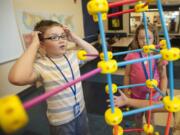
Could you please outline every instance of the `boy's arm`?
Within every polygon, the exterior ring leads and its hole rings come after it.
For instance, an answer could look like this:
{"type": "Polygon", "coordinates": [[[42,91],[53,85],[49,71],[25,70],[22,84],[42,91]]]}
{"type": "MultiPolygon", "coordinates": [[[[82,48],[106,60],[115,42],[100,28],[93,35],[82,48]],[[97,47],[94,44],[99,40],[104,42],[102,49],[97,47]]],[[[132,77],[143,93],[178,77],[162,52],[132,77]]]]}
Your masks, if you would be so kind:
{"type": "Polygon", "coordinates": [[[40,43],[39,44],[38,32],[33,32],[28,36],[31,36],[31,42],[28,48],[24,53],[15,63],[11,69],[9,73],[9,74],[8,78],[11,83],[17,85],[24,85],[33,83],[36,79],[37,77],[35,73],[33,71],[33,64],[35,60],[36,56],[40,43]]]}
{"type": "MultiPolygon", "coordinates": [[[[66,33],[69,41],[71,41],[75,43],[80,47],[84,49],[88,54],[97,54],[98,56],[98,51],[90,44],[76,35],[77,34],[72,33],[68,28],[64,27],[64,30],[66,33]]],[[[95,58],[97,57],[87,57],[88,62],[90,60],[96,59],[95,58]]]]}

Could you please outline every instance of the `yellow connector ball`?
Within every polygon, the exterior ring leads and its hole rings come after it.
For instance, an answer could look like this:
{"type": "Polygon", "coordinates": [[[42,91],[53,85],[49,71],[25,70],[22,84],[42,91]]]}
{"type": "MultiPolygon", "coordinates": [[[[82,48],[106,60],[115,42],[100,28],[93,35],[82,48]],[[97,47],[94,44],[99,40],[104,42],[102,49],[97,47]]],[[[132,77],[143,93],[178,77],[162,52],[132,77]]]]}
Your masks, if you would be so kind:
{"type": "Polygon", "coordinates": [[[122,112],[119,108],[115,107],[114,109],[114,113],[113,114],[111,108],[107,109],[105,113],[105,119],[106,123],[112,126],[114,126],[120,124],[120,123],[122,120],[123,116],[122,112]]]}
{"type": "Polygon", "coordinates": [[[24,109],[23,105],[21,103],[20,98],[19,100],[18,96],[12,95],[14,96],[8,96],[1,99],[0,100],[0,126],[5,132],[9,134],[15,132],[26,125],[28,121],[28,117],[26,111],[24,109]]]}
{"type": "Polygon", "coordinates": [[[144,124],[143,128],[145,133],[148,134],[152,134],[154,132],[154,128],[150,123],[149,127],[148,124],[144,124]]]}
{"type": "Polygon", "coordinates": [[[170,112],[176,112],[180,111],[180,99],[176,97],[174,97],[172,101],[170,98],[170,96],[167,96],[163,98],[164,108],[170,112]]]}
{"type": "Polygon", "coordinates": [[[166,40],[161,40],[159,44],[160,44],[160,48],[162,49],[166,49],[167,47],[167,45],[166,40]]]}
{"type": "Polygon", "coordinates": [[[103,69],[101,71],[101,73],[105,74],[109,73],[109,74],[114,72],[117,71],[118,68],[116,60],[112,59],[113,60],[103,61],[98,62],[98,68],[99,68],[103,69]]]}
{"type": "Polygon", "coordinates": [[[86,57],[87,52],[83,50],[79,50],[77,54],[78,59],[81,60],[87,60],[87,55],[86,57]]]}
{"type": "Polygon", "coordinates": [[[163,49],[159,52],[162,54],[162,59],[169,61],[174,61],[179,59],[180,57],[180,49],[178,48],[172,48],[170,49],[163,49]]]}
{"type": "Polygon", "coordinates": [[[158,84],[158,81],[154,79],[150,80],[149,78],[147,81],[146,79],[146,86],[149,88],[154,88],[155,85],[157,88],[158,84]]]}
{"type": "Polygon", "coordinates": [[[115,134],[115,129],[116,127],[114,125],[113,130],[113,135],[119,135],[123,135],[123,128],[120,126],[118,126],[118,130],[117,134],[115,134]]]}
{"type": "Polygon", "coordinates": [[[87,9],[90,15],[96,14],[100,12],[101,13],[107,13],[109,9],[109,8],[107,0],[93,0],[89,1],[87,5],[87,9]]]}
{"type": "Polygon", "coordinates": [[[145,0],[150,3],[152,2],[156,2],[156,0],[145,0]]]}
{"type": "Polygon", "coordinates": [[[143,48],[143,52],[147,54],[151,52],[153,52],[153,50],[157,48],[154,47],[156,46],[152,44],[150,45],[144,45],[143,48]]]}
{"type": "MultiPolygon", "coordinates": [[[[117,85],[113,83],[112,86],[112,90],[113,94],[117,92],[117,85]]],[[[107,85],[106,84],[105,89],[106,93],[109,94],[109,86],[107,85]]]]}
{"type": "MultiPolygon", "coordinates": [[[[108,61],[109,60],[113,58],[113,56],[112,52],[108,51],[107,53],[108,57],[108,61]]],[[[100,52],[100,58],[101,60],[105,60],[103,51],[101,54],[100,52]]]]}
{"type": "Polygon", "coordinates": [[[135,8],[135,12],[143,12],[148,11],[148,5],[144,6],[145,3],[140,2],[136,4],[134,10],[135,8]]]}

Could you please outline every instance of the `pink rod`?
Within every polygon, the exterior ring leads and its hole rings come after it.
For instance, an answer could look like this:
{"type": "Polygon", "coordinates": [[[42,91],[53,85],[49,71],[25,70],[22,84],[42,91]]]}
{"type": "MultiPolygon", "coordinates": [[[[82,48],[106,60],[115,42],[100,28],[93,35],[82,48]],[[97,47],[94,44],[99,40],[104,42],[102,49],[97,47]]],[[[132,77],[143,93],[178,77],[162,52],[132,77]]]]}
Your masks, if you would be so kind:
{"type": "Polygon", "coordinates": [[[127,13],[134,12],[136,10],[134,9],[129,9],[127,10],[114,13],[108,14],[108,18],[117,16],[127,13]]]}
{"type": "Polygon", "coordinates": [[[101,72],[101,69],[99,68],[97,68],[81,76],[75,80],[72,81],[67,83],[68,84],[66,84],[62,86],[60,86],[49,91],[39,96],[35,97],[35,98],[30,100],[23,103],[25,109],[29,109],[35,105],[36,105],[47,99],[48,97],[52,96],[65,89],[73,85],[73,84],[77,84],[76,83],[86,79],[96,74],[101,72]]]}
{"type": "Polygon", "coordinates": [[[115,2],[109,3],[109,8],[111,8],[121,6],[127,4],[129,4],[134,3],[140,1],[138,0],[123,0],[125,1],[115,2]]]}

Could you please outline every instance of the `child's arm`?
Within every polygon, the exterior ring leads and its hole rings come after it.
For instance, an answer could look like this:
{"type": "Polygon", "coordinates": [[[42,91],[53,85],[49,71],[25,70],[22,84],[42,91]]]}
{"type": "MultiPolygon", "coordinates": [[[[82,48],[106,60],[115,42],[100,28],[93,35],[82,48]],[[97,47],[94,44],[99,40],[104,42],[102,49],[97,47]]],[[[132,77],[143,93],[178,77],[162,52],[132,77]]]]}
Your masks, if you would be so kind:
{"type": "Polygon", "coordinates": [[[158,67],[159,67],[160,79],[160,88],[163,93],[166,94],[167,90],[167,85],[168,83],[166,69],[166,65],[162,63],[164,62],[162,61],[160,61],[160,63],[158,67]]]}
{"type": "MultiPolygon", "coordinates": [[[[126,65],[124,78],[123,83],[123,85],[129,85],[130,81],[130,71],[131,65],[126,65]]],[[[126,96],[130,97],[131,94],[129,93],[132,92],[128,89],[123,89],[123,90],[126,95],[126,96]]]]}
{"type": "Polygon", "coordinates": [[[10,82],[16,85],[24,85],[33,83],[36,79],[37,77],[35,73],[33,71],[33,64],[36,57],[37,52],[40,44],[38,36],[38,32],[32,32],[32,33],[28,35],[31,41],[31,42],[28,48],[24,53],[15,63],[11,69],[9,73],[9,74],[8,78],[10,82]]]}
{"type": "MultiPolygon", "coordinates": [[[[68,28],[64,27],[64,30],[67,35],[69,41],[71,41],[75,43],[82,48],[89,54],[97,54],[98,56],[98,51],[90,44],[79,37],[70,31],[68,28]]],[[[96,58],[97,57],[88,57],[87,61],[88,60],[92,60],[96,58]]]]}
{"type": "MultiPolygon", "coordinates": [[[[130,98],[125,95],[120,89],[119,92],[121,95],[122,96],[114,96],[114,105],[117,107],[129,106],[131,107],[140,108],[144,107],[149,106],[149,100],[143,100],[130,98]]],[[[155,101],[153,101],[152,104],[158,104],[161,102],[155,101]]],[[[106,101],[109,102],[109,100],[106,101]]]]}

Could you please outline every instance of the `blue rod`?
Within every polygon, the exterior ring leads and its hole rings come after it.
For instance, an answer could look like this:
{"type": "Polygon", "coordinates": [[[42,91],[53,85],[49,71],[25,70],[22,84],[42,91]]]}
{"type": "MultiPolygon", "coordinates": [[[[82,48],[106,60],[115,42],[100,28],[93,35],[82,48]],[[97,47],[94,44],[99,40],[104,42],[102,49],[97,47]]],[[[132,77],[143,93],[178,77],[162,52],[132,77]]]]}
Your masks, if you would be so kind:
{"type": "Polygon", "coordinates": [[[162,55],[160,54],[156,55],[155,55],[148,57],[146,57],[138,59],[130,60],[128,61],[118,62],[118,66],[122,66],[131,64],[145,61],[151,59],[157,59],[162,57],[162,55]]]}
{"type": "MultiPolygon", "coordinates": [[[[143,18],[145,30],[146,42],[147,45],[151,44],[150,43],[149,39],[148,28],[146,16],[145,12],[143,12],[143,18]]],[[[152,81],[153,77],[152,64],[152,60],[148,60],[149,64],[150,78],[152,81]]],[[[150,53],[148,53],[149,58],[150,57],[150,53]]],[[[154,34],[154,33],[153,32],[153,34],[154,34]]]]}
{"type": "Polygon", "coordinates": [[[168,31],[166,26],[166,22],[164,16],[162,7],[161,0],[157,0],[157,5],[159,13],[162,26],[164,34],[167,44],[167,48],[170,49],[171,47],[170,41],[169,38],[168,31]]]}
{"type": "Polygon", "coordinates": [[[157,87],[153,85],[154,89],[158,92],[159,92],[164,98],[165,94],[161,92],[161,90],[157,87]]]}
{"type": "MultiPolygon", "coordinates": [[[[105,62],[106,61],[108,61],[107,47],[105,37],[104,27],[102,19],[102,14],[100,13],[98,13],[98,21],[100,32],[101,37],[102,41],[102,47],[104,55],[105,62]]],[[[112,85],[112,81],[111,74],[108,74],[106,75],[109,89],[109,95],[111,110],[113,114],[114,112],[114,102],[113,98],[112,85]]]]}
{"type": "MultiPolygon", "coordinates": [[[[167,28],[165,24],[166,24],[165,21],[166,23],[164,16],[162,7],[161,0],[157,0],[157,4],[159,13],[160,15],[160,19],[161,21],[164,34],[167,44],[167,48],[170,49],[171,49],[171,44],[170,42],[167,28]]],[[[169,79],[170,77],[169,81],[170,93],[170,99],[173,100],[174,96],[174,75],[173,66],[173,62],[171,61],[170,60],[168,65],[169,69],[169,79]]]]}
{"type": "Polygon", "coordinates": [[[137,50],[132,50],[121,52],[113,53],[113,56],[123,55],[124,54],[128,54],[134,52],[139,52],[143,50],[141,49],[135,49],[137,50]]]}
{"type": "Polygon", "coordinates": [[[118,89],[130,88],[140,86],[145,86],[147,84],[144,83],[140,83],[142,84],[134,84],[123,86],[118,86],[118,89]]]}
{"type": "Polygon", "coordinates": [[[144,112],[149,110],[158,109],[156,108],[161,108],[165,105],[161,104],[157,104],[155,105],[154,105],[143,108],[136,109],[131,111],[123,112],[123,116],[127,116],[135,114],[142,112],[144,112]]]}

